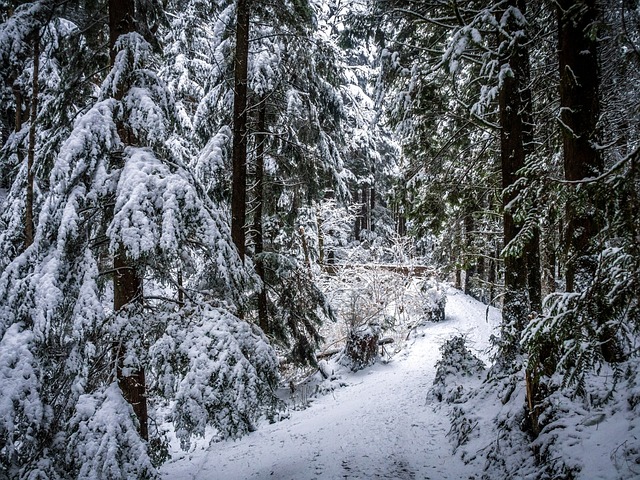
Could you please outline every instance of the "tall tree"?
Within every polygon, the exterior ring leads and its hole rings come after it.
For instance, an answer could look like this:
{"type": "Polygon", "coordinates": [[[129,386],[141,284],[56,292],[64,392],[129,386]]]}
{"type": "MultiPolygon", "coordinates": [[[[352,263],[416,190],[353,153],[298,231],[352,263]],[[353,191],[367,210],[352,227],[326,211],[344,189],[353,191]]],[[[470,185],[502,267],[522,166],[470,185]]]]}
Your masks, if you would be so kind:
{"type": "MultiPolygon", "coordinates": [[[[113,286],[114,290],[113,303],[114,312],[118,313],[125,308],[132,308],[136,304],[140,305],[143,299],[142,280],[136,264],[128,256],[126,250],[122,245],[117,245],[113,260],[113,286]]],[[[116,357],[118,377],[118,382],[124,397],[132,406],[138,420],[140,434],[143,439],[148,440],[148,421],[145,374],[143,366],[139,366],[131,371],[131,366],[125,366],[125,360],[127,352],[123,345],[116,345],[116,357]]],[[[109,40],[111,65],[114,69],[118,51],[116,45],[118,39],[122,36],[136,31],[136,21],[135,2],[131,0],[109,0],[109,40]]],[[[127,144],[135,147],[136,141],[134,132],[123,122],[117,125],[118,133],[126,148],[127,144]]],[[[130,85],[120,85],[114,96],[116,100],[122,100],[130,85]]]]}
{"type": "MultiPolygon", "coordinates": [[[[598,56],[597,31],[600,12],[596,0],[563,0],[558,3],[558,43],[560,78],[560,118],[563,140],[563,151],[565,178],[571,191],[567,200],[565,242],[567,257],[565,281],[567,292],[585,291],[596,278],[597,262],[597,238],[603,227],[604,205],[601,193],[591,180],[601,175],[604,170],[603,158],[597,147],[598,143],[597,125],[600,115],[599,68],[598,56]]],[[[604,360],[611,362],[619,360],[620,354],[614,332],[606,325],[608,313],[602,299],[593,298],[595,321],[600,325],[599,332],[604,360]]]]}
{"type": "Polygon", "coordinates": [[[398,30],[390,38],[398,41],[400,56],[382,52],[393,77],[402,79],[404,72],[411,72],[410,79],[399,85],[402,110],[396,114],[405,133],[405,150],[415,162],[409,169],[412,180],[409,185],[414,191],[410,202],[416,205],[414,219],[431,231],[465,223],[469,227],[474,223],[492,226],[486,234],[467,227],[467,247],[454,256],[457,268],[464,267],[471,278],[479,261],[474,255],[493,257],[496,244],[472,238],[491,235],[497,226],[503,231],[504,288],[503,305],[503,355],[512,359],[518,350],[520,334],[527,323],[532,297],[540,310],[537,220],[526,203],[524,169],[528,164],[533,142],[532,101],[529,52],[530,44],[530,25],[525,17],[527,1],[502,1],[487,3],[472,1],[415,5],[399,1],[379,2],[382,14],[396,19],[398,30]],[[502,225],[481,218],[478,211],[489,213],[501,204],[502,225]],[[433,178],[442,183],[444,195],[434,192],[432,180],[420,188],[421,182],[433,178]],[[502,201],[495,201],[495,193],[501,185],[502,201]],[[493,165],[490,158],[499,154],[500,166],[493,165]],[[482,252],[469,248],[477,244],[482,245],[482,252]],[[497,172],[502,181],[490,188],[496,179],[497,172]],[[463,188],[451,189],[452,181],[463,188]],[[456,221],[448,221],[452,212],[456,221]],[[429,56],[423,52],[435,52],[429,56]]]}
{"type": "Polygon", "coordinates": [[[602,207],[589,198],[588,187],[580,183],[603,173],[602,157],[597,150],[597,137],[596,126],[600,112],[598,80],[598,63],[597,42],[595,33],[598,11],[595,0],[563,0],[558,3],[558,43],[560,78],[560,98],[561,106],[560,117],[563,139],[563,151],[565,178],[572,183],[573,197],[567,203],[566,245],[569,250],[566,273],[566,289],[571,292],[581,287],[581,283],[593,277],[594,270],[589,260],[590,244],[597,234],[601,223],[602,207]]]}
{"type": "Polygon", "coordinates": [[[241,258],[245,257],[245,230],[247,202],[247,142],[248,94],[247,89],[248,77],[250,13],[251,0],[238,0],[236,8],[236,40],[234,62],[234,99],[233,122],[233,139],[232,162],[233,167],[231,208],[232,212],[232,237],[241,258]]]}
{"type": "Polygon", "coordinates": [[[323,24],[325,12],[310,2],[275,4],[267,2],[253,2],[248,78],[248,129],[249,137],[248,162],[251,184],[247,197],[248,211],[246,223],[254,226],[247,246],[263,285],[253,298],[257,307],[258,322],[285,356],[294,362],[315,364],[314,354],[319,340],[318,325],[332,315],[312,275],[317,257],[317,205],[328,189],[343,194],[347,172],[342,164],[343,126],[343,75],[336,46],[324,30],[319,32],[316,27],[323,24]]]}
{"type": "MultiPolygon", "coordinates": [[[[94,85],[98,74],[76,77],[91,88],[74,90],[85,95],[75,104],[55,103],[64,96],[45,95],[41,111],[52,111],[65,120],[69,108],[77,118],[54,131],[56,140],[45,143],[49,163],[32,245],[3,261],[0,273],[0,367],[8,385],[0,402],[0,474],[13,478],[98,478],[105,473],[119,478],[152,478],[157,475],[151,458],[161,459],[163,441],[156,428],[148,429],[149,442],[144,440],[142,404],[171,401],[173,422],[183,446],[211,424],[225,436],[236,436],[251,430],[266,408],[273,408],[277,365],[275,354],[260,331],[233,314],[249,278],[233,245],[225,214],[211,199],[190,168],[195,150],[181,130],[173,98],[156,72],[158,57],[150,43],[135,30],[130,3],[123,17],[111,19],[114,28],[127,32],[112,40],[111,68],[99,86],[94,85]],[[145,396],[139,402],[129,396],[128,389],[145,396]],[[101,447],[117,444],[119,449],[101,447]]],[[[81,31],[66,18],[57,17],[43,31],[48,35],[54,26],[83,42],[81,31]]],[[[23,208],[17,210],[20,220],[3,224],[23,235],[23,208]]],[[[10,192],[24,190],[24,174],[14,177],[10,192]]],[[[50,53],[43,35],[43,58],[50,53]]],[[[49,124],[38,121],[39,130],[49,124]]]]}
{"type": "MultiPolygon", "coordinates": [[[[32,96],[30,104],[29,135],[28,139],[29,143],[27,157],[27,181],[25,211],[25,247],[29,246],[33,243],[34,231],[34,190],[35,174],[34,170],[35,166],[36,133],[37,125],[39,84],[40,44],[41,40],[39,31],[36,29],[33,35],[33,61],[32,84],[32,96]]],[[[16,110],[21,107],[16,104],[16,110]]]]}
{"type": "MultiPolygon", "coordinates": [[[[516,240],[521,233],[522,223],[515,216],[513,203],[520,193],[517,186],[521,171],[526,163],[526,149],[532,138],[531,115],[530,69],[525,19],[526,7],[526,0],[509,0],[506,4],[502,19],[505,29],[511,37],[508,43],[499,48],[501,69],[503,78],[499,96],[500,126],[500,149],[503,196],[503,219],[505,254],[504,261],[505,294],[503,304],[503,353],[508,356],[513,356],[520,340],[520,336],[526,325],[530,308],[528,290],[527,254],[537,255],[536,245],[532,248],[513,251],[510,244],[516,240]]],[[[531,276],[538,279],[540,275],[539,270],[531,276]]]]}

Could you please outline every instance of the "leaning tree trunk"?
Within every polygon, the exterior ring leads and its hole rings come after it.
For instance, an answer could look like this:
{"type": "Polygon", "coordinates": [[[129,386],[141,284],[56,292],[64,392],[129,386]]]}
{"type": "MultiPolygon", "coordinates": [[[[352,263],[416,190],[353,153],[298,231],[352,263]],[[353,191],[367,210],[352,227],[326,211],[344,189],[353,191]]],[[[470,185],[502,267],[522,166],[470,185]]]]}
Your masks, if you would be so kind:
{"type": "Polygon", "coordinates": [[[246,200],[247,154],[247,86],[250,16],[249,0],[238,0],[236,23],[236,47],[234,65],[234,110],[233,114],[232,175],[232,223],[231,227],[232,238],[241,258],[244,259],[246,249],[245,240],[246,200]]]}
{"type": "MultiPolygon", "coordinates": [[[[127,353],[123,345],[119,345],[116,350],[116,366],[118,382],[124,398],[130,403],[139,422],[139,433],[143,439],[148,440],[148,419],[146,394],[145,373],[142,366],[132,369],[124,363],[127,353]]],[[[119,312],[125,307],[142,302],[142,279],[137,270],[135,262],[128,257],[124,247],[120,246],[114,255],[113,263],[114,311],[119,312]]],[[[110,55],[112,67],[116,58],[115,42],[121,35],[136,31],[134,0],[109,0],[110,55]]],[[[121,122],[118,126],[118,132],[123,143],[130,144],[134,141],[134,135],[121,122]]],[[[121,90],[115,94],[120,100],[125,92],[121,90]]]]}

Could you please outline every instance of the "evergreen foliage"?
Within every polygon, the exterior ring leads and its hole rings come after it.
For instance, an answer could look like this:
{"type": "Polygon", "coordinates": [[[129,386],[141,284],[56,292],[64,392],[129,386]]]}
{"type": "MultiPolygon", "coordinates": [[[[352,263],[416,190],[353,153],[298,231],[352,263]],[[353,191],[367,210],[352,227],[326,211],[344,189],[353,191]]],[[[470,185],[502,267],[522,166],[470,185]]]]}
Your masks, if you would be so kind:
{"type": "MultiPolygon", "coordinates": [[[[535,473],[535,462],[525,464],[531,476],[578,475],[577,466],[552,461],[562,438],[555,430],[628,393],[630,412],[637,410],[640,267],[640,94],[640,11],[637,2],[495,0],[491,1],[323,0],[264,1],[138,0],[127,3],[135,12],[122,33],[107,23],[107,1],[0,0],[0,385],[0,478],[153,478],[167,451],[166,420],[185,449],[210,426],[219,438],[236,437],[256,429],[262,415],[277,410],[278,357],[296,365],[316,366],[323,322],[338,318],[318,284],[323,270],[335,273],[341,264],[406,260],[416,254],[437,264],[438,271],[476,298],[504,307],[496,362],[482,387],[463,389],[461,376],[482,374],[483,367],[458,337],[445,344],[432,394],[456,405],[452,413],[456,449],[472,442],[479,419],[463,402],[497,401],[506,407],[493,419],[495,435],[511,453],[524,445],[533,447],[546,467],[535,473]],[[238,14],[246,6],[249,26],[245,108],[234,116],[238,14]],[[148,438],[123,380],[135,378],[149,405],[152,429],[148,438]],[[247,178],[232,186],[233,146],[245,149],[247,178]],[[231,233],[233,187],[247,198],[239,203],[247,219],[231,233]],[[585,412],[556,406],[582,400],[585,412]],[[599,385],[599,372],[610,374],[611,384],[599,385]],[[121,291],[124,276],[131,280],[125,299],[121,291]],[[233,128],[239,114],[247,121],[241,130],[233,128]]],[[[351,355],[354,369],[370,364],[377,354],[377,329],[354,319],[351,343],[368,344],[351,355]]],[[[485,450],[486,474],[511,476],[497,446],[485,450]]],[[[440,308],[441,291],[428,291],[440,308]]],[[[384,321],[381,304],[369,306],[384,321]]]]}
{"type": "MultiPolygon", "coordinates": [[[[231,244],[225,216],[190,170],[193,150],[181,135],[173,98],[156,72],[158,59],[151,44],[135,32],[118,38],[114,63],[86,112],[79,115],[58,146],[51,146],[52,166],[42,197],[34,243],[8,261],[0,276],[1,363],[8,388],[7,402],[2,402],[2,472],[12,477],[87,478],[155,478],[150,444],[159,447],[156,431],[149,444],[140,437],[138,422],[116,382],[116,370],[137,370],[145,366],[149,383],[163,387],[147,399],[153,404],[175,400],[174,421],[186,446],[191,435],[202,435],[205,424],[217,427],[224,436],[241,434],[251,429],[264,408],[273,408],[277,361],[261,333],[234,315],[250,279],[231,244]],[[144,282],[142,299],[113,313],[110,259],[123,250],[144,282]],[[198,349],[208,337],[210,349],[198,349]]],[[[19,229],[22,212],[12,225],[19,229]]]]}

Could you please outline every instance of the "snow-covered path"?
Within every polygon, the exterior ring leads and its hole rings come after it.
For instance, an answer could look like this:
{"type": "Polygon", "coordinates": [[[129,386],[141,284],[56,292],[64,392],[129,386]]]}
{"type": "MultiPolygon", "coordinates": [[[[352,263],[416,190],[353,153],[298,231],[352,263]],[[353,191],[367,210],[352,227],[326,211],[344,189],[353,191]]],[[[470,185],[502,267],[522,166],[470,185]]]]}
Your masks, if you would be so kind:
{"type": "Polygon", "coordinates": [[[473,470],[451,454],[451,448],[446,435],[449,429],[448,419],[427,399],[427,392],[433,382],[440,344],[455,334],[466,334],[470,346],[482,356],[490,334],[498,324],[499,313],[491,308],[488,323],[485,319],[486,306],[454,290],[449,290],[446,321],[429,325],[412,334],[409,347],[386,364],[379,364],[344,378],[349,386],[314,400],[309,409],[293,412],[289,419],[270,425],[265,423],[255,432],[237,441],[215,443],[205,449],[197,449],[165,465],[161,473],[167,480],[264,479],[292,479],[299,480],[322,479],[456,479],[475,478],[473,470]]]}

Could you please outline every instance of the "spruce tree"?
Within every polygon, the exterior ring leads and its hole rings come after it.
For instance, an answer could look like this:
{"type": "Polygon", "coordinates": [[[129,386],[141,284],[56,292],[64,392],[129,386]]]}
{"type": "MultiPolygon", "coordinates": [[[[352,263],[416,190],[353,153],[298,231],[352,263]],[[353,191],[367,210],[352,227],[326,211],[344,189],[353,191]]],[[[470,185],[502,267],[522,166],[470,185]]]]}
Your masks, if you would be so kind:
{"type": "MultiPolygon", "coordinates": [[[[0,273],[0,365],[8,385],[1,408],[2,468],[9,477],[94,478],[107,470],[112,478],[149,478],[157,476],[151,458],[159,460],[163,439],[157,429],[151,429],[146,442],[141,405],[125,391],[133,389],[151,406],[170,401],[178,436],[186,446],[193,435],[203,435],[205,425],[215,426],[222,435],[235,436],[252,430],[264,409],[273,407],[277,360],[261,331],[234,316],[249,278],[233,246],[225,212],[211,200],[191,169],[194,151],[180,131],[174,101],[157,73],[158,57],[152,45],[135,30],[113,38],[112,67],[86,104],[62,139],[50,146],[50,168],[37,217],[33,243],[9,260],[0,273]]],[[[8,225],[23,230],[20,221],[8,225]]],[[[141,11],[128,9],[129,14],[138,15],[141,11]]],[[[131,26],[133,18],[122,19],[131,26]]]]}

